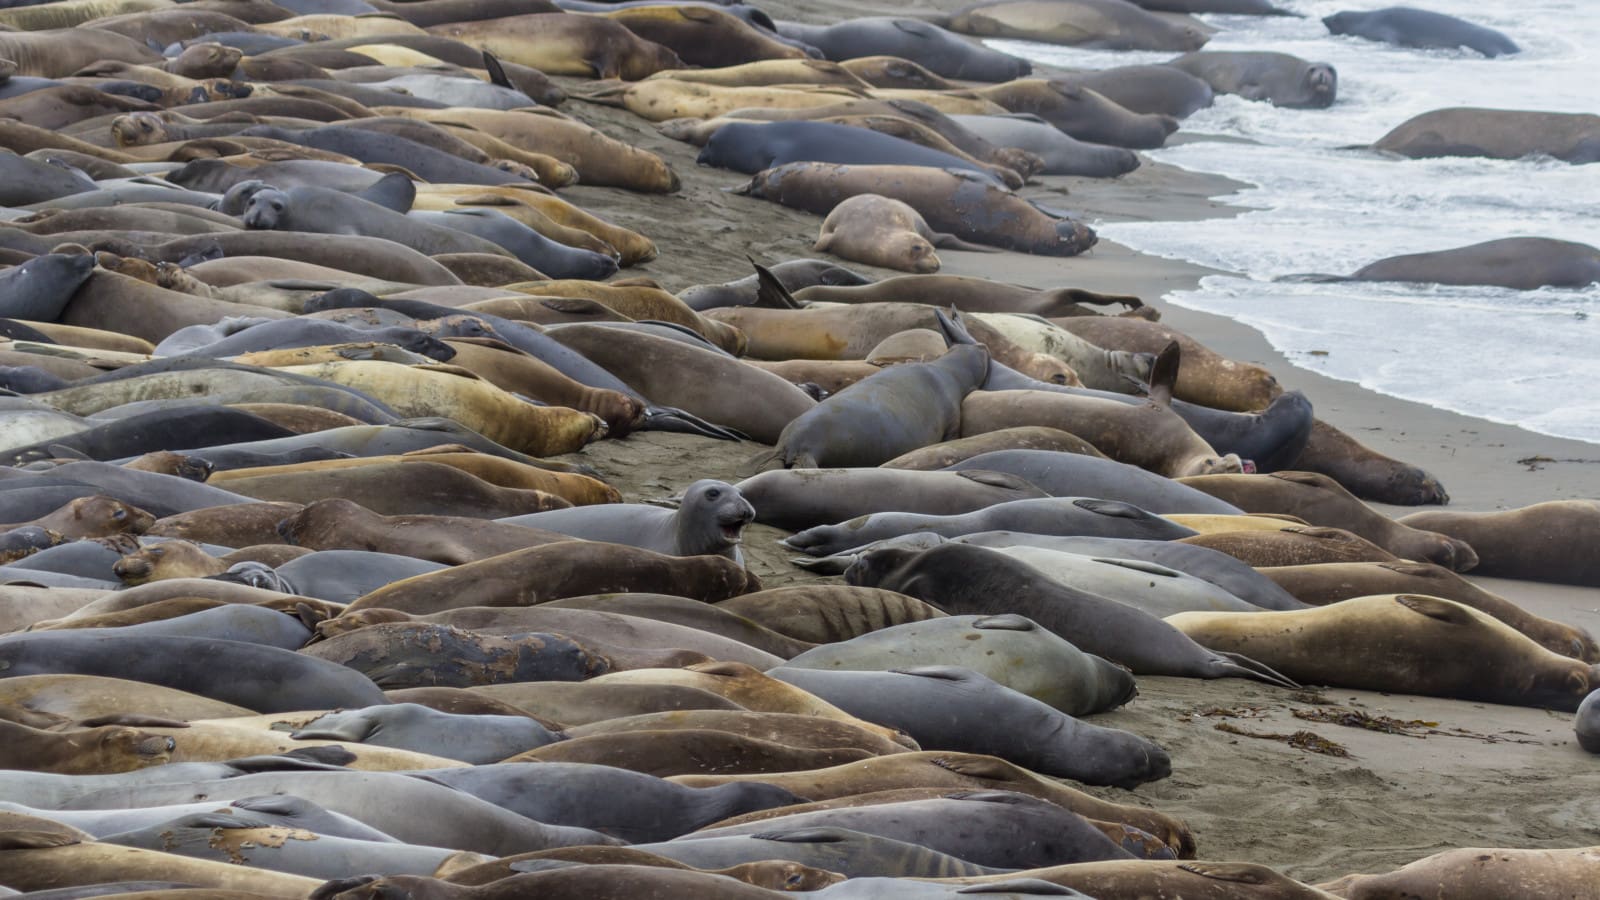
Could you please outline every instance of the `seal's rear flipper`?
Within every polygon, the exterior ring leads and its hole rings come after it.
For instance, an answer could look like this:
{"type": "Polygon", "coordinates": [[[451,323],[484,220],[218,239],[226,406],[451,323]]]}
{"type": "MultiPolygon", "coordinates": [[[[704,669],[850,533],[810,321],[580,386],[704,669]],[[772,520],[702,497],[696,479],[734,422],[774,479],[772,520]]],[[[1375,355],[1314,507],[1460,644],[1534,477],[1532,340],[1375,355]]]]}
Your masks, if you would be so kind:
{"type": "Polygon", "coordinates": [[[385,175],[369,187],[355,194],[355,196],[402,214],[408,213],[412,209],[416,195],[416,184],[409,178],[397,172],[392,172],[385,175]]]}
{"type": "Polygon", "coordinates": [[[748,439],[746,435],[734,429],[716,425],[682,410],[670,407],[649,406],[646,410],[643,421],[635,431],[651,430],[697,434],[722,440],[738,441],[748,439]]]}
{"type": "Polygon", "coordinates": [[[1163,407],[1170,407],[1181,358],[1181,351],[1179,343],[1173,340],[1157,355],[1151,366],[1148,391],[1148,398],[1154,403],[1163,407]]]}
{"type": "MultiPolygon", "coordinates": [[[[599,105],[621,107],[625,105],[623,95],[632,86],[617,79],[609,79],[596,82],[590,90],[585,92],[573,91],[570,95],[577,99],[599,105]]],[[[597,67],[595,77],[599,78],[601,74],[597,67]]]]}
{"type": "Polygon", "coordinates": [[[738,474],[742,477],[751,477],[762,472],[785,468],[787,468],[779,452],[775,449],[755,454],[749,458],[739,467],[738,474]]]}
{"type": "Polygon", "coordinates": [[[935,232],[932,243],[938,249],[951,249],[984,253],[995,253],[1002,252],[1000,248],[967,242],[952,234],[939,232],[935,232]]]}
{"type": "Polygon", "coordinates": [[[747,257],[757,273],[757,299],[753,305],[757,307],[780,309],[799,309],[804,308],[772,272],[754,261],[753,258],[747,257]]]}
{"type": "Polygon", "coordinates": [[[1213,650],[1226,661],[1219,668],[1231,676],[1256,680],[1291,689],[1299,689],[1303,686],[1262,663],[1240,654],[1213,650]]]}
{"type": "Polygon", "coordinates": [[[515,90],[515,88],[497,57],[488,50],[482,50],[482,56],[485,70],[489,77],[490,83],[498,86],[515,90]]]}

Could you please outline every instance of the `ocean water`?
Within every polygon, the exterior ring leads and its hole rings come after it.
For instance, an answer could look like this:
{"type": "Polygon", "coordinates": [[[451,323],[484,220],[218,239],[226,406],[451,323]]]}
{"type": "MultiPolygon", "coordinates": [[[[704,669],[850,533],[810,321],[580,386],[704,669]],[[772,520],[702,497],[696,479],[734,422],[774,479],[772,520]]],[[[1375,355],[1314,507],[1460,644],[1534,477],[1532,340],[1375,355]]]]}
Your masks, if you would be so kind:
{"type": "MultiPolygon", "coordinates": [[[[1338,101],[1325,110],[1287,110],[1226,95],[1184,122],[1184,131],[1245,138],[1255,143],[1195,142],[1150,152],[1151,158],[1195,171],[1221,174],[1253,185],[1222,199],[1250,210],[1236,218],[1195,223],[1095,223],[1102,235],[1140,250],[1240,273],[1205,278],[1198,290],[1168,294],[1168,302],[1233,318],[1257,328],[1295,364],[1384,393],[1546,434],[1600,443],[1600,319],[1600,287],[1532,291],[1405,284],[1284,283],[1272,279],[1297,272],[1346,274],[1382,257],[1451,248],[1511,236],[1543,236],[1600,245],[1600,164],[1574,166],[1552,160],[1393,160],[1349,146],[1370,144],[1409,117],[1435,108],[1465,106],[1600,113],[1600,20],[1589,0],[1536,0],[1489,4],[1452,0],[1418,0],[1414,5],[1499,29],[1522,47],[1522,53],[1496,59],[1460,52],[1410,50],[1328,33],[1319,19],[1337,11],[1392,6],[1387,0],[1279,0],[1306,18],[1202,16],[1219,30],[1205,49],[1282,51],[1337,67],[1338,101]]],[[[1077,50],[1029,42],[989,41],[996,48],[1054,65],[1093,68],[1165,61],[1176,54],[1077,50]]]]}

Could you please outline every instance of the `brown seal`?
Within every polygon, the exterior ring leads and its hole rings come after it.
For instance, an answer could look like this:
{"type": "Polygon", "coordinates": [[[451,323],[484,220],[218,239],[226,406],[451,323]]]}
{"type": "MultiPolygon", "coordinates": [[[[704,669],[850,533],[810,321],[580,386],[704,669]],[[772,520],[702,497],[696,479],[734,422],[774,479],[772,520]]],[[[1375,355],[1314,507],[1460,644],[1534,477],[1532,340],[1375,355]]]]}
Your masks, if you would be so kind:
{"type": "MultiPolygon", "coordinates": [[[[510,856],[449,874],[445,879],[456,885],[487,885],[520,873],[515,864],[526,861],[551,860],[596,865],[625,865],[687,870],[695,868],[683,863],[631,847],[590,846],[555,848],[510,856]]],[[[721,875],[774,891],[814,891],[845,880],[841,874],[786,861],[765,860],[721,869],[703,869],[698,871],[721,875]]]]}
{"type": "Polygon", "coordinates": [[[1001,875],[947,880],[942,883],[981,885],[1018,878],[1038,879],[1100,897],[1181,897],[1196,900],[1325,900],[1328,894],[1295,881],[1265,866],[1248,863],[1147,860],[1109,860],[1010,872],[1001,875]]]}
{"type": "Polygon", "coordinates": [[[1541,707],[1574,711],[1600,679],[1600,668],[1551,652],[1500,621],[1453,601],[1409,593],[1354,598],[1327,607],[1277,612],[1272,615],[1188,612],[1167,617],[1165,621],[1207,648],[1224,652],[1243,653],[1303,683],[1541,707]]]}
{"type": "Polygon", "coordinates": [[[80,721],[137,710],[143,715],[178,720],[225,718],[252,714],[250,710],[176,689],[134,681],[98,676],[56,674],[13,677],[0,680],[0,707],[19,707],[36,712],[57,715],[72,721],[80,721]]]}
{"type": "Polygon", "coordinates": [[[684,730],[714,730],[790,747],[807,749],[852,748],[876,755],[907,752],[907,748],[884,737],[838,720],[788,713],[718,710],[679,710],[620,718],[565,729],[569,737],[580,738],[596,735],[684,730]]]}
{"type": "Polygon", "coordinates": [[[1110,458],[1171,477],[1237,472],[1243,467],[1235,454],[1220,455],[1169,408],[1157,400],[1137,406],[1100,398],[1041,391],[980,391],[969,395],[962,405],[962,437],[966,437],[1007,428],[1030,425],[1062,428],[1088,441],[1110,458]]]}
{"type": "Polygon", "coordinates": [[[1328,475],[1356,496],[1369,501],[1411,506],[1448,503],[1448,494],[1436,478],[1420,468],[1386,456],[1370,449],[1338,429],[1319,419],[1314,422],[1308,442],[1291,468],[1328,475]]]}
{"type": "MultiPolygon", "coordinates": [[[[175,854],[98,842],[86,842],[27,849],[0,849],[0,882],[25,892],[133,881],[173,882],[204,889],[231,900],[239,896],[228,892],[248,892],[250,896],[303,897],[319,887],[322,880],[215,861],[191,858],[175,854]]],[[[172,891],[159,891],[154,896],[173,897],[172,891]]]]}
{"type": "Polygon", "coordinates": [[[153,581],[181,578],[204,578],[226,572],[229,566],[218,558],[209,555],[197,545],[184,540],[171,540],[141,548],[124,556],[113,565],[113,571],[126,585],[138,585],[153,581]]]}
{"type": "Polygon", "coordinates": [[[526,717],[539,722],[551,730],[559,730],[561,726],[553,721],[544,719],[513,705],[482,694],[473,689],[446,687],[423,687],[386,691],[384,695],[394,703],[414,703],[437,711],[460,715],[496,715],[526,717]]]}
{"type": "Polygon", "coordinates": [[[407,556],[453,566],[477,561],[521,549],[567,540],[571,537],[538,529],[468,517],[408,515],[383,516],[347,499],[319,500],[280,521],[276,527],[278,537],[296,546],[316,550],[362,550],[407,556]]]}
{"type": "Polygon", "coordinates": [[[508,18],[452,23],[428,28],[430,33],[460,40],[491,53],[501,59],[540,70],[546,74],[599,78],[641,79],[663,69],[683,68],[683,61],[668,48],[639,37],[622,24],[600,17],[562,13],[516,15],[508,18]]]}
{"type": "Polygon", "coordinates": [[[811,84],[818,85],[838,85],[864,89],[871,86],[850,71],[849,64],[809,58],[799,59],[765,59],[734,65],[703,69],[666,70],[652,75],[649,80],[671,79],[676,81],[751,87],[811,84]]]}
{"type": "Polygon", "coordinates": [[[1168,136],[1178,128],[1178,121],[1171,116],[1134,113],[1093,90],[1062,80],[1018,79],[1006,83],[973,90],[975,94],[998,104],[1011,112],[1037,115],[1070,136],[1086,142],[1136,149],[1161,148],[1168,136]]]}
{"type": "Polygon", "coordinates": [[[1466,541],[1480,556],[1478,572],[1485,575],[1600,587],[1600,563],[1592,551],[1600,540],[1600,500],[1567,500],[1546,502],[1500,512],[1464,512],[1432,511],[1412,514],[1401,519],[1402,524],[1436,531],[1466,541]]]}
{"type": "Polygon", "coordinates": [[[267,501],[305,504],[328,498],[345,498],[383,515],[423,514],[436,515],[470,515],[485,518],[498,518],[567,507],[571,504],[553,494],[498,486],[451,466],[425,461],[321,468],[280,474],[251,475],[249,469],[236,470],[240,477],[223,482],[231,492],[267,501]],[[404,495],[396,495],[395,484],[406,484],[411,489],[404,495]]]}
{"type": "Polygon", "coordinates": [[[861,194],[846,199],[828,213],[820,228],[819,236],[812,249],[817,252],[827,252],[847,260],[903,271],[922,273],[936,272],[942,264],[934,248],[985,251],[990,249],[967,243],[952,235],[935,232],[915,209],[901,201],[874,194],[861,194]]]}
{"type": "MultiPolygon", "coordinates": [[[[586,682],[524,682],[476,687],[469,690],[490,700],[513,706],[541,720],[572,726],[655,712],[685,709],[709,709],[738,710],[743,708],[739,704],[704,689],[673,684],[646,684],[590,681],[586,682]]],[[[398,703],[405,692],[395,691],[388,695],[398,703]]]]}
{"type": "Polygon", "coordinates": [[[740,615],[767,628],[795,639],[817,644],[844,641],[883,628],[945,616],[939,610],[920,600],[888,590],[829,584],[807,584],[786,586],[744,595],[717,604],[718,608],[740,615]]]}
{"type": "Polygon", "coordinates": [[[237,504],[199,509],[156,520],[145,533],[152,536],[176,538],[231,547],[240,547],[277,542],[281,540],[276,530],[277,523],[304,508],[298,503],[276,502],[237,504]]]}
{"type": "Polygon", "coordinates": [[[658,591],[714,602],[761,588],[759,580],[731,560],[719,556],[673,557],[629,546],[571,540],[517,551],[392,583],[353,602],[350,611],[378,607],[421,615],[464,606],[506,606],[529,605],[553,599],[616,591],[658,591]]]}
{"type": "Polygon", "coordinates": [[[73,539],[108,537],[120,534],[146,534],[157,520],[150,514],[131,505],[107,496],[98,494],[76,498],[53,512],[32,521],[0,526],[0,532],[28,526],[37,526],[73,539]]]}
{"type": "Polygon", "coordinates": [[[1489,849],[1467,848],[1449,850],[1417,860],[1385,875],[1351,874],[1317,887],[1349,900],[1381,900],[1392,897],[1443,898],[1510,897],[1516,895],[1580,898],[1592,895],[1600,870],[1600,847],[1569,849],[1489,849]]]}
{"type": "Polygon", "coordinates": [[[724,323],[704,317],[648,278],[622,279],[604,284],[591,281],[563,280],[506,285],[507,289],[535,295],[591,299],[634,320],[656,320],[681,325],[700,334],[712,343],[733,354],[740,355],[745,351],[745,340],[738,330],[724,323]]]}
{"type": "Polygon", "coordinates": [[[760,781],[783,787],[809,800],[817,801],[903,788],[940,788],[953,790],[1014,791],[1046,800],[1095,820],[1132,825],[1167,842],[1181,857],[1193,858],[1195,847],[1193,833],[1179,819],[1155,810],[1103,800],[994,757],[960,753],[927,751],[896,754],[865,761],[807,772],[769,774],[765,776],[714,775],[675,776],[669,780],[695,788],[739,781],[760,781]]]}
{"type": "Polygon", "coordinates": [[[804,85],[785,87],[743,87],[679,81],[664,79],[604,84],[581,97],[589,102],[622,107],[647,120],[657,122],[683,118],[703,119],[729,115],[735,110],[753,107],[780,109],[799,109],[819,107],[854,98],[858,93],[847,88],[804,85]]]}
{"type": "Polygon", "coordinates": [[[545,274],[519,260],[498,254],[464,252],[460,253],[434,253],[431,257],[444,266],[464,284],[474,286],[497,286],[520,281],[546,278],[545,274]]]}
{"type": "Polygon", "coordinates": [[[923,470],[943,469],[970,458],[989,452],[1014,449],[1055,451],[1104,458],[1103,454],[1086,441],[1068,432],[1045,426],[1022,426],[1013,428],[1006,428],[932,445],[885,462],[881,467],[923,470]]]}
{"type": "Polygon", "coordinates": [[[1406,562],[1350,562],[1261,568],[1260,572],[1303,602],[1314,605],[1327,605],[1354,597],[1396,593],[1420,594],[1453,600],[1499,619],[1553,652],[1591,662],[1600,662],[1600,646],[1586,630],[1541,617],[1437,565],[1406,562]]]}
{"type": "Polygon", "coordinates": [[[786,772],[822,768],[874,757],[873,753],[858,748],[846,747],[814,748],[798,747],[712,729],[674,729],[598,734],[561,741],[513,756],[505,762],[567,762],[606,765],[663,777],[716,772],[745,773],[786,772]]]}
{"type": "Polygon", "coordinates": [[[176,597],[130,609],[64,619],[40,625],[37,630],[56,630],[78,628],[118,627],[156,621],[162,621],[191,613],[225,606],[224,601],[195,597],[176,597]]]}
{"type": "Polygon", "coordinates": [[[773,361],[745,359],[745,363],[773,374],[804,390],[811,391],[806,385],[811,385],[831,395],[881,370],[882,366],[867,361],[841,360],[805,360],[773,361]]]}
{"type": "MultiPolygon", "coordinates": [[[[610,436],[621,437],[636,429],[644,417],[644,406],[639,400],[617,391],[590,387],[578,382],[541,360],[492,339],[453,339],[444,342],[457,351],[450,363],[471,371],[503,390],[514,391],[528,397],[598,415],[608,424],[610,436]]],[[[484,311],[499,315],[504,313],[489,309],[484,311]]]]}
{"type": "Polygon", "coordinates": [[[1050,318],[1054,324],[1102,347],[1133,352],[1158,353],[1173,340],[1179,344],[1182,361],[1173,393],[1176,398],[1218,409],[1245,412],[1265,409],[1283,390],[1275,378],[1265,367],[1227,359],[1187,335],[1161,324],[1130,316],[1057,316],[1050,318]]]}
{"type": "MultiPolygon", "coordinates": [[[[1328,476],[1306,472],[1279,472],[1263,475],[1210,475],[1178,479],[1184,484],[1225,501],[1246,512],[1291,515],[1315,526],[1341,528],[1367,539],[1403,559],[1435,563],[1457,571],[1469,571],[1477,564],[1477,555],[1467,543],[1442,534],[1397,522],[1367,506],[1328,476]]],[[[1600,525],[1600,512],[1595,521],[1600,525]]]]}
{"type": "Polygon", "coordinates": [[[168,737],[121,726],[113,725],[59,732],[41,730],[0,718],[0,765],[7,769],[65,774],[112,774],[165,764],[172,754],[174,743],[168,737]]]}
{"type": "MultiPolygon", "coordinates": [[[[1123,305],[1130,309],[1142,309],[1144,304],[1137,296],[1104,294],[1077,288],[1033,289],[967,276],[945,275],[911,275],[893,277],[865,285],[814,285],[795,291],[793,297],[802,302],[856,303],[873,302],[910,302],[970,313],[1012,313],[1054,317],[1075,317],[1100,316],[1082,305],[1123,305]]],[[[1080,334],[1092,343],[1109,349],[1140,350],[1086,335],[1080,334]]],[[[1141,352],[1160,352],[1167,342],[1153,342],[1155,349],[1141,352]]],[[[1190,363],[1189,348],[1183,347],[1185,366],[1190,363]]],[[[1180,371],[1178,392],[1183,390],[1183,379],[1180,371]]]]}
{"type": "Polygon", "coordinates": [[[280,403],[234,403],[227,406],[252,414],[297,434],[305,434],[366,423],[339,412],[303,405],[280,403]]]}
{"type": "Polygon", "coordinates": [[[746,664],[733,662],[711,662],[675,669],[653,669],[611,673],[593,680],[599,683],[674,685],[700,688],[724,697],[751,711],[789,713],[830,718],[887,738],[906,747],[916,750],[915,743],[900,732],[864,721],[801,689],[769,676],[746,664]]]}
{"type": "Polygon", "coordinates": [[[1342,529],[1291,525],[1277,530],[1253,530],[1200,535],[1179,539],[1183,542],[1224,552],[1254,567],[1302,565],[1330,562],[1400,562],[1397,557],[1367,540],[1342,529]]]}
{"type": "Polygon", "coordinates": [[[692,66],[715,68],[762,60],[806,60],[805,52],[725,11],[713,7],[671,6],[664,5],[617,9],[599,14],[626,27],[641,38],[669,48],[684,62],[692,66]]]}
{"type": "Polygon", "coordinates": [[[842,64],[847,71],[874,87],[925,90],[948,90],[954,87],[951,83],[915,62],[894,56],[869,56],[846,60],[842,64]]]}

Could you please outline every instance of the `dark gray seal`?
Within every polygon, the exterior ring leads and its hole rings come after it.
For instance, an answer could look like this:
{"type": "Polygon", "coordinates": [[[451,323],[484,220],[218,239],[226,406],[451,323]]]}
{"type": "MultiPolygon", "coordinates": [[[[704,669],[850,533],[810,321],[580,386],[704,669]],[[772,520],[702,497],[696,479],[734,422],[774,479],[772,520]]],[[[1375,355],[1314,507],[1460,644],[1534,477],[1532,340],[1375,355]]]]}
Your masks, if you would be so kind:
{"type": "Polygon", "coordinates": [[[0,317],[14,318],[40,322],[55,322],[76,291],[95,269],[95,258],[88,254],[53,254],[36,257],[0,273],[0,317]]]}
{"type": "Polygon", "coordinates": [[[1343,11],[1321,19],[1332,35],[1348,35],[1405,47],[1428,49],[1470,49],[1490,58],[1520,52],[1519,46],[1501,32],[1441,13],[1406,7],[1390,7],[1371,11],[1343,11]]]}
{"type": "Polygon", "coordinates": [[[1380,260],[1359,269],[1349,280],[1415,282],[1461,285],[1489,285],[1521,290],[1533,290],[1543,287],[1581,288],[1600,281],[1600,249],[1584,244],[1546,238],[1526,237],[1501,239],[1448,250],[1402,255],[1380,260]]]}
{"type": "Polygon", "coordinates": [[[1267,100],[1275,106],[1290,108],[1326,108],[1335,102],[1337,90],[1337,76],[1334,67],[1325,63],[1312,63],[1288,54],[1264,51],[1200,51],[1179,57],[1166,63],[1205,81],[1218,93],[1236,94],[1249,100],[1267,100]]]}
{"type": "Polygon", "coordinates": [[[785,546],[817,557],[833,554],[875,541],[915,532],[935,534],[951,538],[980,532],[1005,530],[1048,535],[1081,535],[1166,540],[1192,536],[1198,532],[1152,514],[1130,503],[1081,497],[1053,497],[1044,499],[1020,500],[997,504],[970,513],[944,516],[896,512],[874,513],[835,524],[808,528],[780,542],[785,546]]]}
{"type": "Polygon", "coordinates": [[[915,513],[939,516],[957,515],[1015,500],[1046,497],[1045,492],[1017,477],[994,472],[929,472],[876,468],[850,469],[800,469],[768,471],[739,482],[736,486],[756,509],[756,522],[790,530],[804,529],[866,515],[894,506],[915,513]]]}
{"type": "Polygon", "coordinates": [[[97,837],[144,828],[182,816],[200,813],[224,813],[233,808],[258,820],[266,820],[272,824],[303,829],[323,835],[343,837],[359,840],[398,843],[395,839],[348,816],[332,812],[309,800],[294,795],[267,795],[228,802],[195,803],[119,809],[91,810],[56,810],[42,811],[12,803],[0,803],[0,809],[37,815],[41,815],[81,829],[97,837]]]}
{"type": "Polygon", "coordinates": [[[153,636],[189,637],[211,640],[235,641],[295,651],[312,638],[312,631],[297,618],[265,607],[231,603],[225,605],[166,619],[125,626],[95,629],[95,634],[130,637],[153,636]]]}
{"type": "Polygon", "coordinates": [[[504,523],[547,530],[587,540],[621,543],[675,556],[719,555],[743,563],[740,546],[744,527],[755,519],[756,511],[735,486],[709,479],[696,482],[686,489],[676,511],[643,504],[593,504],[496,520],[504,523]]]}
{"type": "Polygon", "coordinates": [[[862,17],[827,26],[816,26],[784,21],[778,22],[778,33],[785,37],[798,40],[821,51],[826,59],[836,62],[870,56],[892,56],[910,60],[943,77],[977,81],[1000,82],[1025,76],[1033,69],[1028,61],[963,40],[947,30],[917,19],[884,17],[862,17]]]}
{"type": "Polygon", "coordinates": [[[968,160],[894,136],[852,126],[815,121],[743,122],[735,121],[718,128],[704,146],[696,161],[700,164],[751,174],[786,163],[809,161],[862,165],[918,165],[971,171],[978,177],[998,183],[992,173],[968,160]]]}
{"type": "Polygon", "coordinates": [[[734,826],[702,830],[681,840],[688,841],[729,835],[762,833],[776,829],[815,827],[841,827],[912,843],[984,866],[1013,869],[1132,857],[1077,814],[1044,800],[1005,791],[960,793],[939,799],[815,811],[734,826]]]}
{"type": "MultiPolygon", "coordinates": [[[[787,291],[792,292],[815,286],[860,286],[872,283],[872,279],[828,260],[812,259],[795,259],[775,264],[766,268],[787,291]]],[[[678,299],[697,311],[726,307],[759,305],[764,301],[758,290],[759,275],[753,274],[737,280],[721,284],[694,285],[678,293],[678,299]]]]}
{"type": "Polygon", "coordinates": [[[495,210],[479,208],[434,211],[412,211],[407,218],[467,233],[489,241],[549,278],[600,280],[615,274],[618,269],[618,258],[614,253],[608,254],[566,245],[552,239],[523,223],[495,210]]]}
{"type": "Polygon", "coordinates": [[[871,375],[803,413],[783,429],[772,456],[788,467],[817,468],[822,466],[873,467],[903,454],[956,436],[960,428],[962,400],[981,385],[988,371],[989,353],[980,347],[958,345],[934,361],[891,366],[871,375]]]}
{"type": "Polygon", "coordinates": [[[1215,93],[1208,83],[1189,74],[1164,65],[1134,65],[1098,70],[1071,71],[1058,79],[1090,89],[1132,112],[1143,114],[1166,115],[1182,119],[1201,109],[1212,105],[1215,93]]]}
{"type": "Polygon", "coordinates": [[[631,843],[667,841],[732,816],[805,802],[785,789],[757,782],[737,782],[711,788],[689,788],[651,775],[613,767],[579,763],[545,762],[537,763],[510,763],[428,771],[425,777],[539,822],[591,829],[631,843]]]}
{"type": "Polygon", "coordinates": [[[996,756],[1047,776],[1068,778],[1087,784],[1130,788],[1171,775],[1170,757],[1160,746],[1129,732],[1087,724],[1038,700],[1004,686],[975,671],[957,666],[924,666],[886,671],[834,670],[780,667],[768,671],[770,676],[796,686],[860,718],[906,732],[925,750],[946,750],[996,756]],[[981,725],[963,713],[981,716],[981,725]]]}
{"type": "Polygon", "coordinates": [[[246,442],[291,437],[294,432],[244,410],[218,406],[206,408],[163,409],[134,415],[91,427],[79,432],[4,451],[3,457],[10,465],[23,465],[40,460],[72,457],[100,461],[122,459],[157,451],[188,451],[219,443],[246,442]]]}
{"type": "Polygon", "coordinates": [[[992,550],[951,543],[920,552],[884,548],[861,556],[845,573],[848,583],[897,591],[922,599],[952,614],[988,614],[1011,613],[1022,615],[1049,629],[1085,651],[1129,667],[1137,674],[1162,674],[1204,678],[1235,677],[1250,678],[1284,686],[1295,686],[1293,681],[1246,657],[1209,651],[1163,621],[1143,611],[1049,581],[1031,567],[992,550]]]}
{"type": "Polygon", "coordinates": [[[244,137],[262,137],[347,155],[367,164],[380,163],[399,166],[431,182],[438,183],[492,185],[528,183],[524,176],[490,166],[468,161],[429,146],[399,136],[354,128],[331,126],[296,131],[270,126],[255,126],[239,133],[244,137]]]}
{"type": "Polygon", "coordinates": [[[1583,700],[1577,711],[1574,727],[1577,740],[1582,748],[1591,753],[1600,754],[1600,690],[1596,690],[1583,700]]]}
{"type": "Polygon", "coordinates": [[[349,668],[298,653],[267,646],[223,640],[167,635],[130,636],[100,633],[98,629],[33,632],[0,638],[0,657],[5,677],[39,674],[84,674],[128,679],[170,687],[266,713],[325,708],[329,706],[365,706],[387,703],[380,689],[365,676],[349,668]]]}
{"type": "Polygon", "coordinates": [[[340,191],[312,186],[297,186],[282,191],[258,182],[244,182],[229,190],[229,200],[243,195],[241,220],[248,229],[366,236],[389,240],[426,254],[471,253],[503,254],[498,245],[463,232],[430,224],[340,191]]]}

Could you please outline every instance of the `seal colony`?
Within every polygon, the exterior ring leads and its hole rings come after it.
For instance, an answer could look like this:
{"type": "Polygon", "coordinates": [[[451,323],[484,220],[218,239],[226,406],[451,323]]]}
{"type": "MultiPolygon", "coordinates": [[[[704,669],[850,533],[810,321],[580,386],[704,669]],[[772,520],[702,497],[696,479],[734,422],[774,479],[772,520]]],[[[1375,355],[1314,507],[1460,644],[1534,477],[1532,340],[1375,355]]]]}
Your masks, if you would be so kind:
{"type": "MultiPolygon", "coordinates": [[[[1439,478],[1343,433],[1263,367],[1218,353],[1165,323],[1141,281],[1093,291],[1073,283],[1073,259],[1098,241],[1065,188],[1149,174],[1133,150],[1159,146],[1217,92],[1313,110],[1337,100],[1332,67],[1279,54],[1209,52],[1199,13],[1279,14],[1267,3],[1076,0],[951,5],[939,22],[736,5],[465,0],[61,0],[0,8],[0,450],[0,893],[127,897],[957,897],[1239,897],[1592,896],[1600,850],[1555,838],[1571,811],[1473,830],[1340,795],[1457,763],[1414,742],[1522,740],[1577,759],[1600,748],[1600,647],[1586,631],[1476,574],[1596,588],[1600,501],[1561,497],[1500,512],[1388,511],[1449,501],[1439,478]],[[1095,73],[1040,72],[963,34],[1183,53],[1166,64],[1095,73]],[[1307,792],[1269,791],[1300,827],[1246,840],[1227,821],[1268,768],[1294,771],[1307,792]],[[938,271],[937,245],[996,275],[1023,253],[1059,261],[1042,288],[938,271]],[[1393,720],[1334,705],[1355,691],[1429,697],[1449,724],[1393,720]],[[1368,843],[1326,841],[1310,819],[1371,816],[1368,843]],[[1520,707],[1563,716],[1560,739],[1524,739],[1520,707]]],[[[1578,285],[1596,277],[1594,248],[1545,242],[1365,268],[1354,277],[1578,285]]],[[[1591,121],[1527,113],[1507,135],[1386,137],[1383,150],[1594,160],[1591,121]]],[[[1391,11],[1329,18],[1329,28],[1408,45],[1516,52],[1468,25],[1391,11]]],[[[1500,121],[1489,111],[1444,111],[1455,122],[1500,121]]]]}

